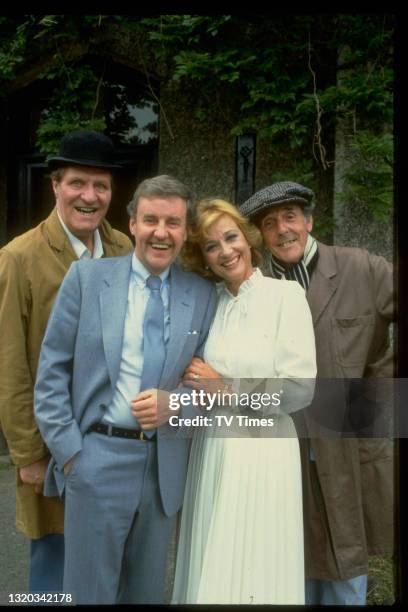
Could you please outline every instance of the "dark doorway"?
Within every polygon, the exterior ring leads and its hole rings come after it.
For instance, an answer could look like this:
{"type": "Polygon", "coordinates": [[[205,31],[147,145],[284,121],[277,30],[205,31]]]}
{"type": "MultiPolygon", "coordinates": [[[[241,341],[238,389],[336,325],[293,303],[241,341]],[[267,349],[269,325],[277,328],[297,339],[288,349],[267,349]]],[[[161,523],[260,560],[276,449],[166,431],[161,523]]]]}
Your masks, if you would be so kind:
{"type": "MultiPolygon", "coordinates": [[[[145,178],[156,174],[158,167],[158,108],[152,89],[137,72],[111,62],[105,67],[103,92],[100,111],[106,122],[106,133],[114,140],[116,151],[116,162],[123,167],[115,176],[113,197],[107,218],[114,227],[128,234],[128,219],[126,208],[138,183],[145,178]]],[[[45,156],[38,151],[36,140],[36,131],[42,114],[50,104],[51,92],[50,84],[44,81],[36,81],[9,96],[7,130],[8,154],[7,192],[7,240],[35,226],[50,213],[55,204],[45,156]]]]}

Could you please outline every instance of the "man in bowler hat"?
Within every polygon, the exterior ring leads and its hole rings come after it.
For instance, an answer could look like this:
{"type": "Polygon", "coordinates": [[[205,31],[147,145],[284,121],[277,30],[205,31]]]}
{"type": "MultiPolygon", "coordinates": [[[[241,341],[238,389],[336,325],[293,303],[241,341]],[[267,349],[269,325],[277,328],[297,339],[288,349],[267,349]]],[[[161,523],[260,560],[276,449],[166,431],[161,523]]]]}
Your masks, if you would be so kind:
{"type": "MultiPolygon", "coordinates": [[[[128,206],[130,231],[136,240],[133,255],[108,260],[78,262],[72,265],[59,291],[43,342],[35,391],[35,414],[42,434],[52,455],[44,487],[45,495],[65,494],[65,549],[64,592],[71,592],[78,604],[163,603],[167,549],[177,513],[182,505],[190,441],[168,422],[171,415],[167,393],[176,393],[182,374],[194,355],[201,355],[215,309],[216,291],[209,281],[182,270],[175,262],[187,236],[187,225],[193,206],[191,191],[174,177],[162,175],[142,181],[128,206]]],[[[194,406],[182,406],[181,417],[192,415],[194,406]]]]}
{"type": "MultiPolygon", "coordinates": [[[[391,378],[393,374],[393,358],[388,334],[393,315],[393,287],[391,266],[385,259],[358,248],[328,246],[314,239],[311,233],[313,225],[313,191],[295,182],[277,182],[259,191],[241,205],[240,210],[258,226],[263,236],[265,258],[263,272],[270,277],[295,280],[304,287],[312,314],[315,334],[318,379],[334,379],[391,378]]],[[[393,488],[392,447],[389,439],[382,438],[342,437],[333,435],[301,439],[305,535],[306,604],[365,605],[369,554],[390,554],[393,546],[393,488]]],[[[331,419],[332,403],[318,407],[318,413],[331,419]]],[[[304,413],[307,432],[312,424],[307,409],[304,413]]],[[[353,405],[347,409],[353,418],[353,405]]]]}
{"type": "Polygon", "coordinates": [[[123,255],[132,250],[132,244],[128,237],[112,228],[105,219],[111,200],[113,172],[119,167],[115,164],[113,143],[106,135],[92,131],[78,130],[66,134],[61,141],[58,155],[48,158],[48,163],[56,203],[50,215],[36,227],[15,238],[0,250],[0,423],[7,441],[11,458],[17,469],[16,525],[31,541],[29,588],[31,592],[61,592],[64,560],[63,505],[59,497],[44,497],[43,492],[44,478],[50,455],[35,422],[33,406],[33,389],[42,340],[53,303],[60,285],[72,262],[84,259],[123,255]]]}

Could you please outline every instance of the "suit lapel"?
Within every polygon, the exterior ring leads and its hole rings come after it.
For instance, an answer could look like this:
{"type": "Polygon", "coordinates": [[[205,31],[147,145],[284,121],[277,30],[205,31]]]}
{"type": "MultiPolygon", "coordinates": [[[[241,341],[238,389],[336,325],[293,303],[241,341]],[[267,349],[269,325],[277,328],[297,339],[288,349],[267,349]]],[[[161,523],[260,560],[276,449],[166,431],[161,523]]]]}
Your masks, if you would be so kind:
{"type": "Polygon", "coordinates": [[[162,375],[162,381],[170,377],[180,358],[188,333],[191,329],[194,301],[194,296],[188,284],[187,280],[188,276],[183,273],[177,265],[173,265],[171,270],[170,287],[170,334],[167,349],[167,353],[162,375]]]}
{"type": "Polygon", "coordinates": [[[132,252],[126,257],[114,259],[112,267],[107,271],[103,280],[104,286],[100,293],[99,298],[103,345],[110,378],[113,386],[115,384],[118,376],[122,352],[124,326],[127,308],[129,285],[129,278],[131,267],[132,252]]]}
{"type": "Polygon", "coordinates": [[[319,319],[325,310],[336,291],[338,283],[337,274],[337,264],[333,250],[318,242],[319,258],[315,269],[312,274],[309,288],[307,292],[307,298],[312,314],[313,320],[313,324],[316,325],[319,319]]]}

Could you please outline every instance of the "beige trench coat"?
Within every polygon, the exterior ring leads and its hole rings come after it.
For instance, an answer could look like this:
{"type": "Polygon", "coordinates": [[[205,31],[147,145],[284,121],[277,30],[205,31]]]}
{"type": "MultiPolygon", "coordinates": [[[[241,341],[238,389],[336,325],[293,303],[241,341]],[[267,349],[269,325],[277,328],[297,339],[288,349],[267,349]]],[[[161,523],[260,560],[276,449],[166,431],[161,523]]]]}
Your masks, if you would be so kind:
{"type": "MultiPolygon", "coordinates": [[[[301,440],[305,527],[305,577],[329,580],[347,579],[368,572],[368,555],[389,553],[393,551],[394,535],[393,445],[389,439],[349,438],[338,439],[320,438],[309,441],[317,461],[310,461],[308,439],[301,440]]],[[[391,266],[384,258],[372,255],[361,249],[341,247],[331,247],[318,243],[319,257],[307,295],[312,314],[316,340],[318,378],[393,377],[393,361],[388,334],[394,311],[393,283],[391,266]]]]}
{"type": "MultiPolygon", "coordinates": [[[[51,309],[59,287],[70,265],[77,258],[54,210],[48,218],[33,229],[14,239],[0,251],[0,423],[8,444],[11,458],[17,467],[23,467],[49,455],[48,451],[41,438],[33,415],[33,390],[41,344],[51,309]]],[[[30,538],[35,539],[47,534],[63,532],[63,506],[59,498],[47,498],[34,492],[34,486],[22,484],[17,472],[16,526],[30,538]]],[[[106,257],[125,255],[133,249],[131,241],[122,233],[113,229],[105,220],[100,227],[100,233],[106,257]]]]}

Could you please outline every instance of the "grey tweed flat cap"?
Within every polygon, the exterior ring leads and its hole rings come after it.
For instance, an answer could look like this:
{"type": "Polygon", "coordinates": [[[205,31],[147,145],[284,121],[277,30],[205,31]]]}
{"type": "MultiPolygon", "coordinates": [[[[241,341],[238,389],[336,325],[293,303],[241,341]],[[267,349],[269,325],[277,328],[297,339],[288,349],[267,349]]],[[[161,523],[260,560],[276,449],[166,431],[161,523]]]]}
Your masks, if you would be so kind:
{"type": "Polygon", "coordinates": [[[264,188],[257,192],[242,204],[239,207],[241,214],[247,217],[251,217],[266,209],[276,205],[280,205],[291,202],[300,204],[306,206],[310,209],[314,208],[313,200],[314,194],[312,190],[299,184],[294,182],[285,181],[283,182],[277,182],[269,186],[264,188]]]}

